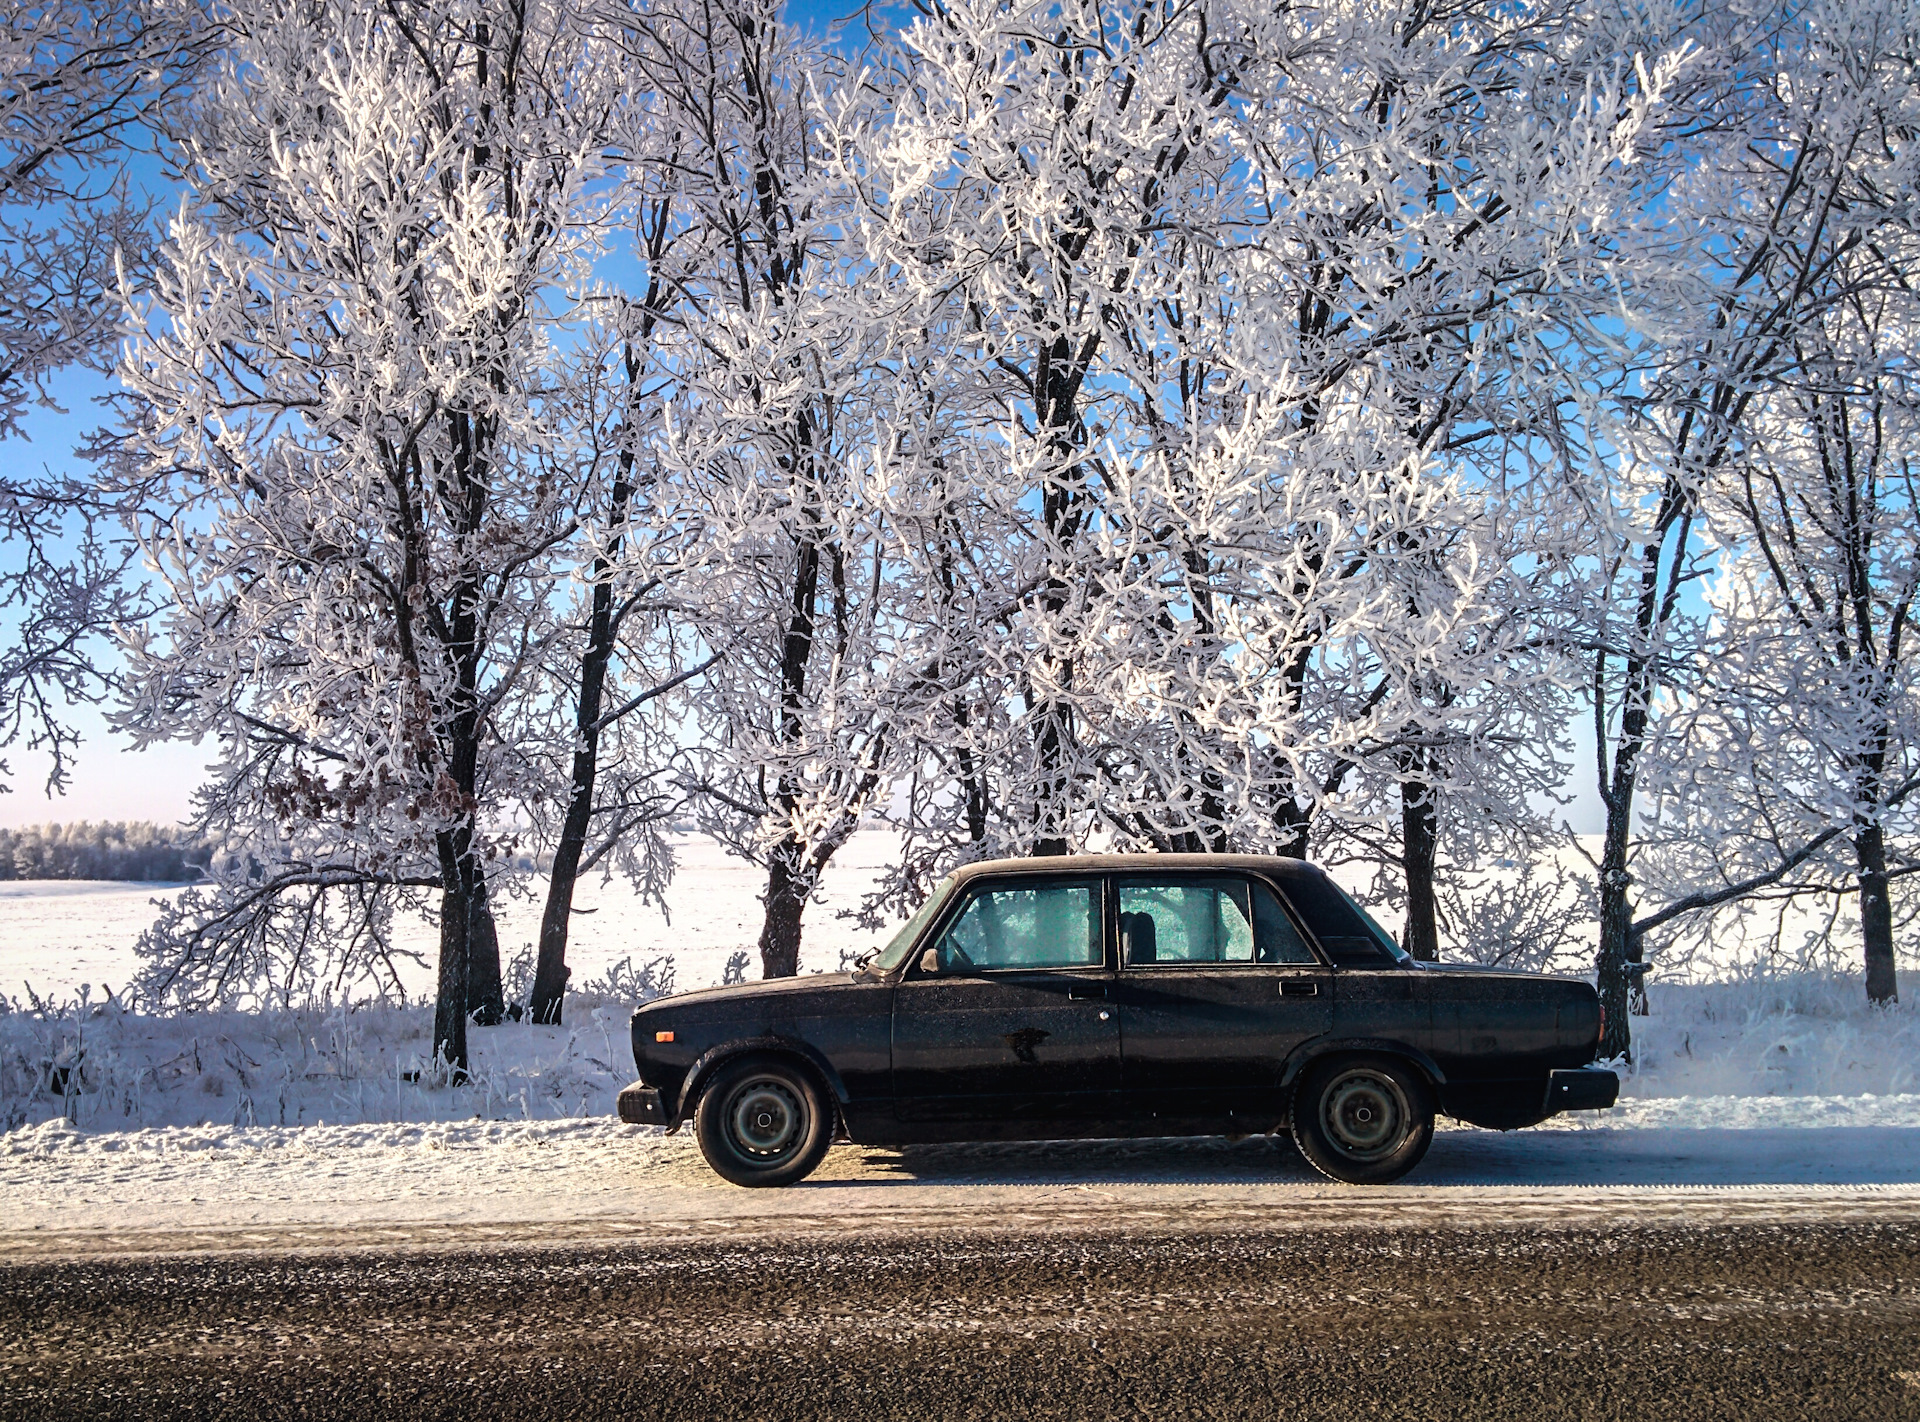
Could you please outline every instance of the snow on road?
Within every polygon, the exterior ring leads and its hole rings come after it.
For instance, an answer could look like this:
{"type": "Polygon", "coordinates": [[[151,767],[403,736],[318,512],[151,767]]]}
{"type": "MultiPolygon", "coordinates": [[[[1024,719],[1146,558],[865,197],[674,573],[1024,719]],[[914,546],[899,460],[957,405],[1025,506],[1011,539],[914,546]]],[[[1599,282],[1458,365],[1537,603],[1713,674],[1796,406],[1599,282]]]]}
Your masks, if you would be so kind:
{"type": "Polygon", "coordinates": [[[785,1191],[745,1191],[724,1184],[706,1170],[691,1139],[603,1120],[260,1128],[190,1127],[92,1134],[55,1121],[0,1136],[0,1256],[151,1247],[151,1240],[195,1235],[203,1246],[445,1230],[450,1241],[472,1240],[474,1229],[557,1230],[573,1238],[667,1231],[998,1225],[1026,1222],[1174,1218],[1197,1222],[1296,1213],[1306,1222],[1474,1217],[1495,1221],[1680,1209],[1687,1216],[1820,1211],[1920,1218],[1920,1097],[1703,1098],[1628,1103],[1601,1118],[1565,1117],[1541,1129],[1507,1134],[1443,1127],[1426,1162],[1403,1186],[1361,1191],[1320,1182],[1284,1140],[1122,1141],[882,1148],[836,1145],[814,1179],[785,1191]]]}

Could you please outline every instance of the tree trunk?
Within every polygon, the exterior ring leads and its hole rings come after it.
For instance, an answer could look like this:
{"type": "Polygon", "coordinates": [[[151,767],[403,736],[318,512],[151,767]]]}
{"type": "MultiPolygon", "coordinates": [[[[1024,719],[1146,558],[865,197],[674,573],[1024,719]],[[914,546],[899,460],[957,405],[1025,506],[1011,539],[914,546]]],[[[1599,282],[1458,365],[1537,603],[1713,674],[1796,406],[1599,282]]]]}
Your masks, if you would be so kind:
{"type": "Polygon", "coordinates": [[[575,751],[571,798],[559,841],[556,845],[537,949],[536,972],[529,1005],[529,1017],[532,1022],[558,1025],[562,1020],[564,996],[571,972],[566,963],[573,895],[592,807],[593,784],[597,770],[597,742],[591,749],[575,751]]]}
{"type": "Polygon", "coordinates": [[[1863,827],[1855,838],[1866,979],[1866,990],[1870,1003],[1889,1004],[1898,1001],[1889,879],[1882,827],[1876,822],[1863,827]]]}
{"type": "Polygon", "coordinates": [[[803,877],[794,873],[791,864],[800,851],[797,841],[789,839],[780,846],[770,860],[764,904],[765,911],[759,946],[764,978],[796,977],[801,940],[802,916],[812,887],[803,877]]]}
{"type": "Polygon", "coordinates": [[[1042,799],[1035,807],[1035,821],[1039,832],[1033,840],[1031,854],[1042,857],[1065,856],[1071,849],[1060,809],[1067,797],[1066,747],[1070,738],[1066,707],[1050,700],[1040,708],[1038,750],[1042,773],[1042,799]]]}
{"type": "Polygon", "coordinates": [[[1622,804],[1610,804],[1598,891],[1600,899],[1600,941],[1596,968],[1605,1028],[1597,1055],[1604,1059],[1630,1055],[1629,994],[1626,968],[1632,945],[1632,914],[1628,894],[1630,880],[1626,867],[1631,802],[1630,798],[1622,804]]]}
{"type": "Polygon", "coordinates": [[[470,916],[472,926],[468,946],[468,1008],[475,1021],[484,1026],[497,1025],[504,1017],[505,1007],[497,926],[481,866],[476,861],[470,916]]]}
{"type": "MultiPolygon", "coordinates": [[[[536,970],[529,1009],[532,1022],[560,1024],[569,971],[565,960],[576,880],[592,817],[605,682],[613,651],[614,631],[610,574],[619,550],[631,492],[631,455],[623,451],[611,497],[609,526],[614,535],[607,549],[595,556],[588,646],[582,661],[569,804],[555,851],[538,944],[536,970]]],[[[628,356],[629,380],[633,380],[633,358],[628,356]]]]}
{"type": "Polygon", "coordinates": [[[471,896],[456,832],[446,831],[437,836],[442,877],[439,956],[433,1044],[436,1063],[444,1063],[456,1081],[466,1073],[469,1063],[466,1029],[469,979],[469,947],[472,935],[471,896]]]}
{"type": "Polygon", "coordinates": [[[1401,783],[1403,847],[1402,856],[1406,895],[1406,914],[1402,945],[1415,960],[1432,961],[1438,958],[1437,912],[1434,881],[1437,846],[1436,793],[1430,784],[1412,780],[1401,783]]]}

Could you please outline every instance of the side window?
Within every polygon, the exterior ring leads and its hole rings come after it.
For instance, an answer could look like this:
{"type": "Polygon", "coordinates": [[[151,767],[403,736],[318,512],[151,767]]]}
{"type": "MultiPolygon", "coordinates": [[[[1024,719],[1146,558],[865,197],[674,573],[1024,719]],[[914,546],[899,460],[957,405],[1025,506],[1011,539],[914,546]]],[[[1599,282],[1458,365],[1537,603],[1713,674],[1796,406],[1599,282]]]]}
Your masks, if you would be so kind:
{"type": "Polygon", "coordinates": [[[1308,865],[1286,878],[1283,885],[1289,901],[1338,968],[1388,968],[1396,966],[1400,957],[1383,934],[1328,876],[1308,865]]]}
{"type": "Polygon", "coordinates": [[[973,895],[936,946],[944,972],[1000,969],[1098,967],[1103,963],[1099,913],[1099,883],[1082,881],[984,888],[973,895]]]}
{"type": "Polygon", "coordinates": [[[1254,931],[1257,961],[1263,964],[1316,965],[1318,961],[1272,892],[1265,885],[1255,884],[1253,888],[1254,916],[1254,931]]]}
{"type": "Polygon", "coordinates": [[[1143,878],[1119,881],[1119,923],[1125,961],[1130,965],[1183,963],[1248,964],[1254,961],[1256,944],[1249,884],[1245,880],[1188,878],[1155,880],[1143,878]]]}

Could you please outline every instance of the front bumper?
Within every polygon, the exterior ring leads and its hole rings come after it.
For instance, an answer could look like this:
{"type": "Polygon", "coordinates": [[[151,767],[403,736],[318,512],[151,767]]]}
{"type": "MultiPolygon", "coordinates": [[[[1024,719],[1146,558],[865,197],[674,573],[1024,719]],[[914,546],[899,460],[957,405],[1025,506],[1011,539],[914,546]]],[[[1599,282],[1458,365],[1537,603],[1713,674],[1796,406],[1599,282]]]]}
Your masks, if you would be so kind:
{"type": "Polygon", "coordinates": [[[621,1089],[617,1098],[617,1113],[622,1121],[631,1124],[664,1126],[668,1124],[668,1115],[658,1090],[637,1081],[621,1089]]]}
{"type": "Polygon", "coordinates": [[[1600,1110],[1612,1107],[1618,1098],[1619,1078],[1615,1072],[1602,1068],[1556,1069],[1550,1073],[1544,1108],[1550,1113],[1574,1110],[1600,1110]]]}

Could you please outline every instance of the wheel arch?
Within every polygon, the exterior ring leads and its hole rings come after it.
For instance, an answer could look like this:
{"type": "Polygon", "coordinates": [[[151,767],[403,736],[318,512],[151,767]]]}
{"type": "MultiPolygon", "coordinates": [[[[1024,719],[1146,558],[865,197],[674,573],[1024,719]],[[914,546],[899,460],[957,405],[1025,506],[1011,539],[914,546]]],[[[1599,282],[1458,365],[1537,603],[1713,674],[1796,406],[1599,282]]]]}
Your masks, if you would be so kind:
{"type": "Polygon", "coordinates": [[[1374,1054],[1400,1058],[1419,1071],[1426,1079],[1429,1087],[1436,1092],[1447,1083],[1447,1077],[1428,1054],[1403,1042],[1390,1039],[1353,1037],[1317,1041],[1306,1044],[1288,1060],[1281,1079],[1281,1088],[1290,1093],[1298,1084],[1300,1078],[1316,1063],[1335,1055],[1374,1054]]]}
{"type": "Polygon", "coordinates": [[[735,1039],[711,1048],[694,1061],[685,1076],[667,1128],[671,1132],[684,1123],[706,1084],[720,1067],[743,1056],[762,1054],[792,1059],[810,1071],[825,1090],[836,1118],[843,1118],[842,1106],[849,1099],[846,1087],[839,1074],[818,1050],[805,1042],[776,1034],[765,1034],[754,1037],[735,1039]]]}

